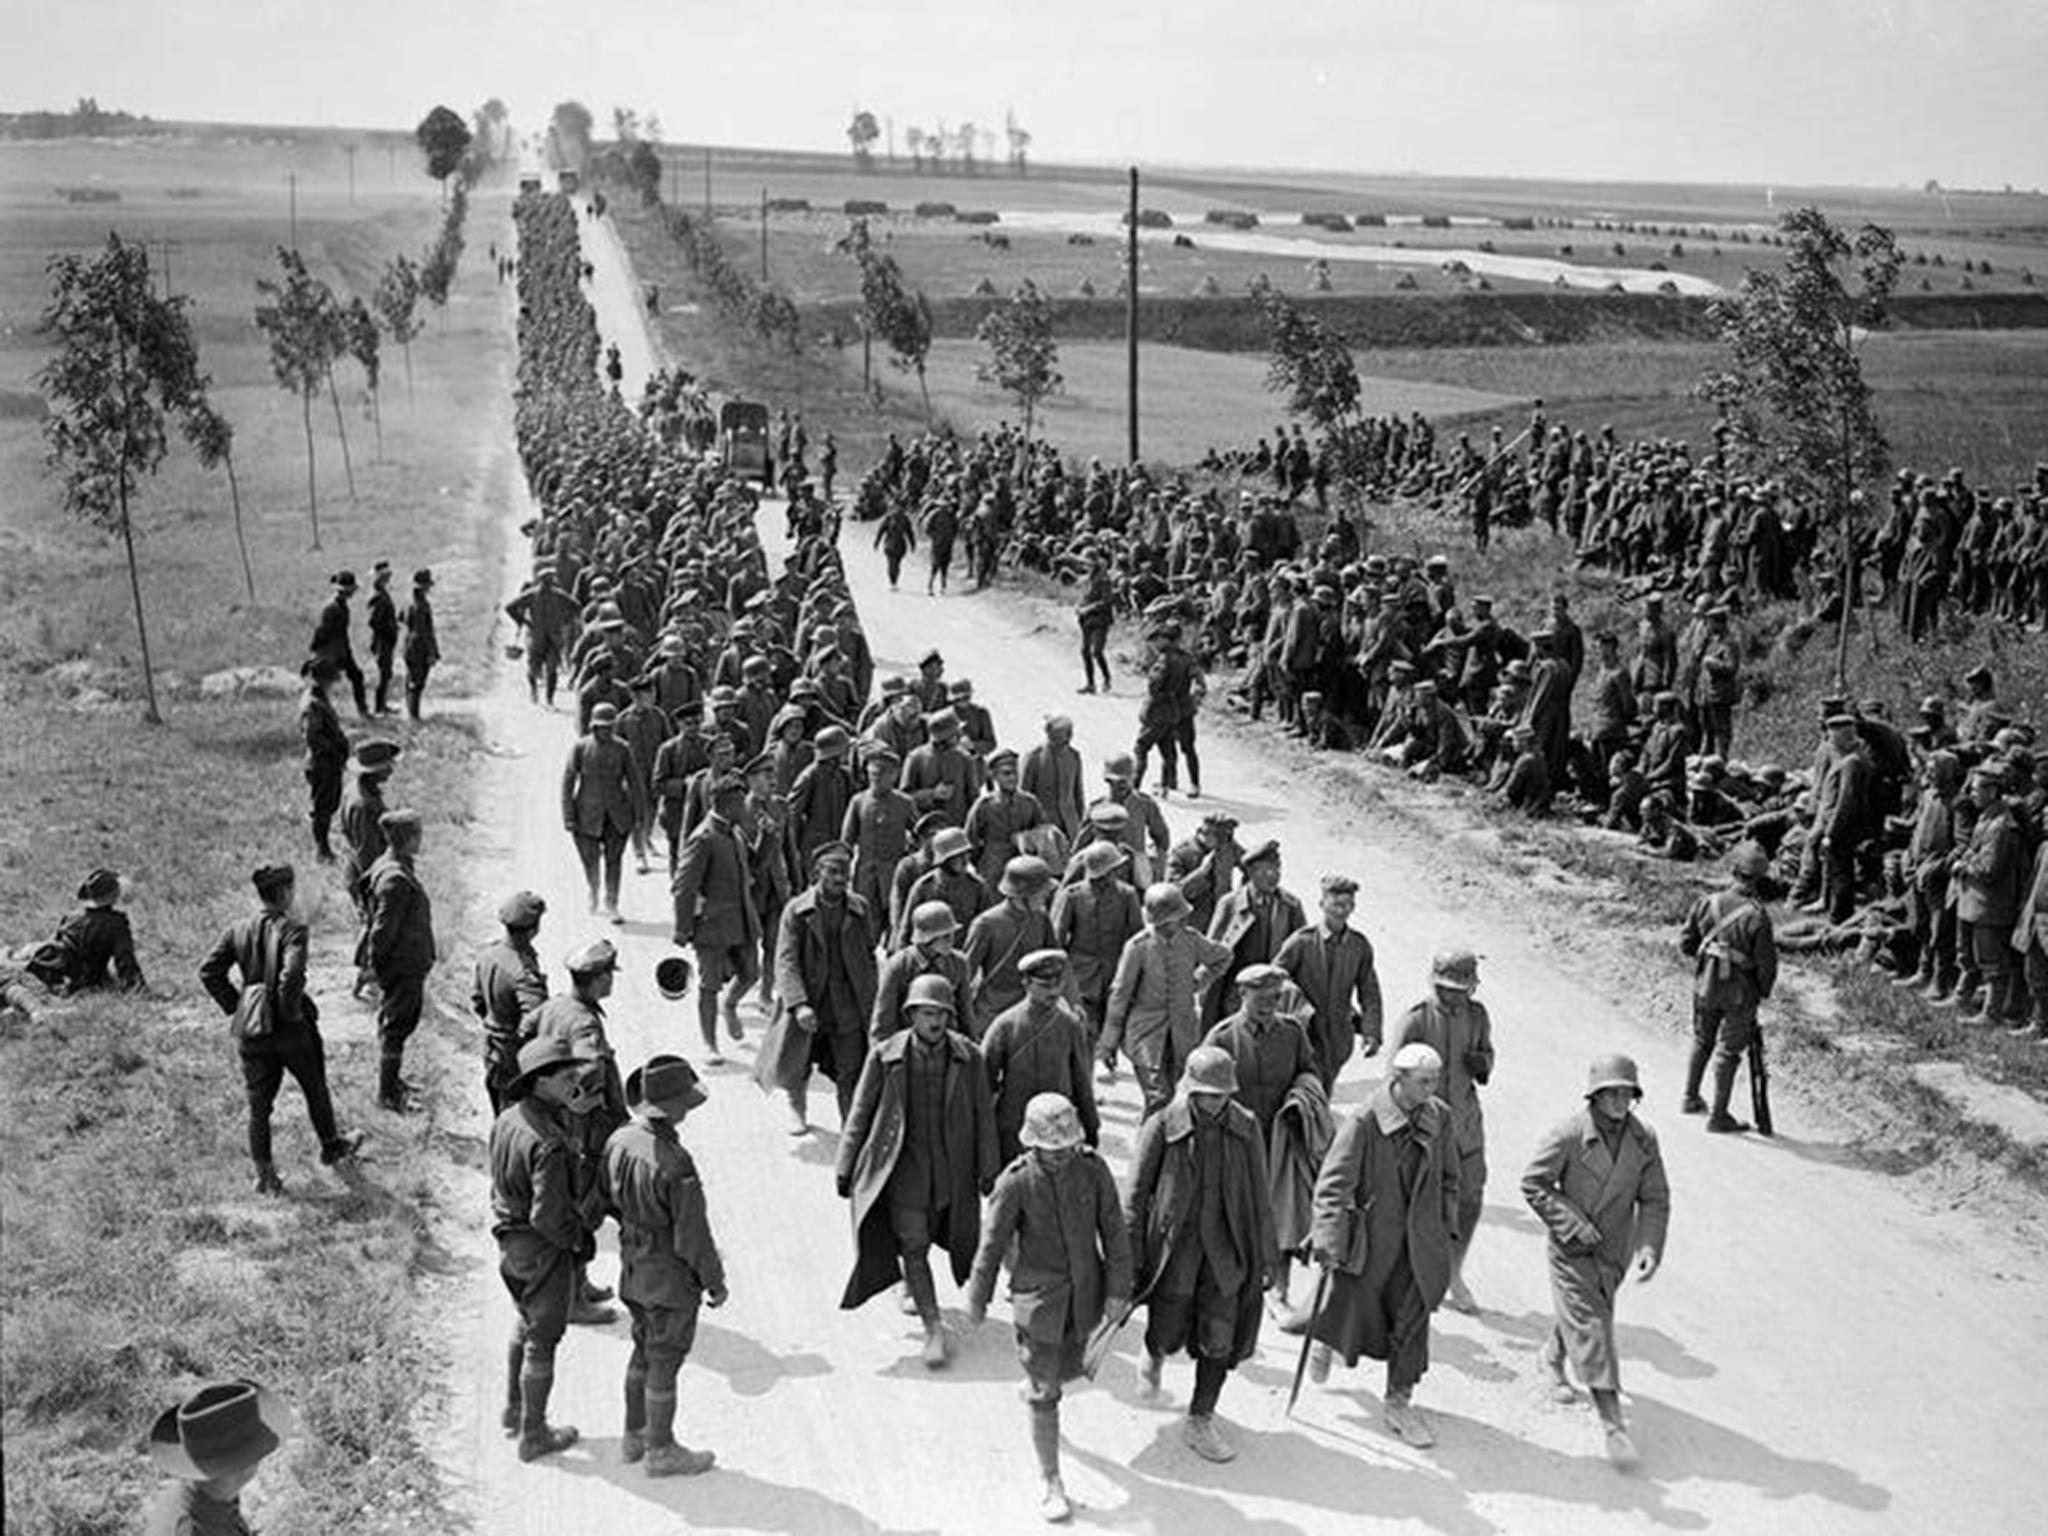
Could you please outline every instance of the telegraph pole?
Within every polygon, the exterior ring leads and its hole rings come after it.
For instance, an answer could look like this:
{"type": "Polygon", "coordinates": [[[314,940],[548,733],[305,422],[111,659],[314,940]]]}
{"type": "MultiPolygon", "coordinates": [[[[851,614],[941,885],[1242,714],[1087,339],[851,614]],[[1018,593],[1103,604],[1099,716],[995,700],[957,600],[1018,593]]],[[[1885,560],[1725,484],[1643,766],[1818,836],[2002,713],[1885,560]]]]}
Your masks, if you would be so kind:
{"type": "Polygon", "coordinates": [[[712,149],[707,145],[704,151],[704,215],[707,221],[711,220],[713,212],[712,195],[712,149]]]}
{"type": "Polygon", "coordinates": [[[349,204],[353,207],[356,202],[355,180],[356,160],[359,146],[351,142],[342,148],[346,160],[349,192],[349,204]]]}
{"type": "Polygon", "coordinates": [[[1130,182],[1126,258],[1127,421],[1129,462],[1135,465],[1139,459],[1138,235],[1139,203],[1139,170],[1133,165],[1129,172],[1130,182]]]}
{"type": "Polygon", "coordinates": [[[295,252],[298,247],[296,212],[296,173],[287,173],[290,231],[290,246],[295,252]]]}
{"type": "Polygon", "coordinates": [[[764,286],[768,281],[768,190],[763,186],[760,196],[760,277],[764,286]]]}

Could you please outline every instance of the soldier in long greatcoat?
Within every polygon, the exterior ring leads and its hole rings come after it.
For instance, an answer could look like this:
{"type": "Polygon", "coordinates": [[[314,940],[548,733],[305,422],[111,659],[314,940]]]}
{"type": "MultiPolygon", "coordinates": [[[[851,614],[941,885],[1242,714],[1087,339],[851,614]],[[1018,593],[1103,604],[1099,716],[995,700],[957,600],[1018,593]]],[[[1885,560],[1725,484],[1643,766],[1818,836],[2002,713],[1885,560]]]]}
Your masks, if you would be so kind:
{"type": "Polygon", "coordinates": [[[1434,1430],[1411,1396],[1428,1367],[1429,1319],[1450,1284],[1459,1200],[1459,1162],[1447,1108],[1434,1096],[1443,1064],[1431,1047],[1414,1041],[1395,1052],[1388,1076],[1363,1106],[1340,1124],[1317,1181],[1311,1245],[1317,1263],[1329,1271],[1327,1296],[1311,1323],[1310,1374],[1318,1382],[1326,1377],[1333,1353],[1352,1366],[1361,1354],[1386,1361],[1385,1419],[1389,1430],[1417,1449],[1434,1445],[1434,1430]]]}
{"type": "Polygon", "coordinates": [[[925,1329],[922,1357],[928,1368],[941,1368],[950,1356],[928,1257],[933,1245],[946,1248],[957,1285],[968,1282],[980,1230],[980,1198],[989,1191],[999,1170],[994,1115],[981,1054],[973,1042],[954,1029],[951,990],[939,977],[924,977],[913,983],[907,1007],[912,1027],[878,1043],[866,1059],[843,1132],[836,1167],[837,1192],[851,1202],[857,1257],[840,1305],[850,1311],[901,1279],[925,1329]]]}
{"type": "Polygon", "coordinates": [[[1633,1114],[1642,1093],[1636,1064],[1626,1056],[1610,1055],[1591,1063],[1585,1107],[1549,1131],[1521,1181],[1522,1194],[1549,1231],[1547,1254],[1557,1321],[1541,1352],[1555,1395],[1564,1401],[1578,1398],[1566,1366],[1590,1389],[1604,1429],[1608,1456],[1619,1466],[1632,1466],[1637,1456],[1621,1413],[1614,1317],[1617,1293],[1625,1276],[1646,1283],[1660,1266],[1669,1220],[1669,1190],[1656,1135],[1633,1114]]]}

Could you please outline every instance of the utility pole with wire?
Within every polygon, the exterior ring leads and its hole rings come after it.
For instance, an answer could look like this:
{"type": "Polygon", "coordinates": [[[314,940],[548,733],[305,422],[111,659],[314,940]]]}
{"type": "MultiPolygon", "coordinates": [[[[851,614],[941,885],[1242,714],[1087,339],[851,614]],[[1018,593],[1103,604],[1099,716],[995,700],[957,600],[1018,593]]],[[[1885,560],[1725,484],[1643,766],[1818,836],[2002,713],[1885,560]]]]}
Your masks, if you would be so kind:
{"type": "Polygon", "coordinates": [[[1126,259],[1127,421],[1129,463],[1139,463],[1139,352],[1138,329],[1138,269],[1139,170],[1133,165],[1129,171],[1129,196],[1126,259]]]}

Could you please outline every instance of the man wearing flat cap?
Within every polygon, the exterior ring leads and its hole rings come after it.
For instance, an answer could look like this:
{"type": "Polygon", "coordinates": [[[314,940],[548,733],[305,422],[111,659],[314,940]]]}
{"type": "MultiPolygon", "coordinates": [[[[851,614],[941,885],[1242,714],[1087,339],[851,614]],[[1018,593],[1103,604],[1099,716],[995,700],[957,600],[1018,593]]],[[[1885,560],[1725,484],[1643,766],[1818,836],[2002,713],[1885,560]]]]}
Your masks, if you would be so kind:
{"type": "Polygon", "coordinates": [[[1660,1267],[1670,1213],[1669,1187],[1656,1134],[1633,1113],[1642,1093],[1635,1061],[1623,1055],[1606,1055],[1591,1062],[1584,1106],[1545,1135],[1522,1179],[1521,1193],[1548,1231],[1547,1256],[1557,1321],[1539,1353],[1555,1400],[1567,1403],[1580,1400],[1567,1366],[1590,1390],[1605,1433],[1607,1455],[1618,1467],[1634,1466],[1637,1454],[1622,1415],[1614,1320],[1618,1290],[1626,1277],[1646,1284],[1660,1267]]]}
{"type": "Polygon", "coordinates": [[[1429,1319],[1450,1284],[1460,1199],[1459,1159],[1447,1110],[1435,1096],[1443,1065],[1433,1048],[1416,1040],[1394,1051],[1386,1077],[1363,1106],[1342,1119],[1316,1182],[1311,1246],[1318,1264],[1327,1272],[1326,1293],[1311,1322],[1310,1376],[1318,1382],[1326,1379],[1333,1354],[1352,1367],[1361,1355],[1387,1361],[1384,1418],[1388,1430],[1416,1449],[1435,1444],[1433,1427],[1411,1396],[1428,1367],[1429,1319]]]}
{"type": "Polygon", "coordinates": [[[862,743],[860,758],[867,787],[856,793],[847,808],[838,839],[854,849],[853,884],[873,915],[872,921],[893,929],[896,915],[893,884],[911,846],[913,825],[919,818],[914,802],[897,785],[902,760],[895,750],[877,743],[862,743]]]}
{"type": "Polygon", "coordinates": [[[1046,718],[1043,741],[1025,753],[1020,769],[1020,788],[1036,797],[1045,816],[1071,841],[1077,836],[1086,812],[1084,772],[1080,754],[1072,747],[1073,723],[1070,717],[1059,715],[1046,718]]]}
{"type": "Polygon", "coordinates": [[[988,778],[986,787],[967,812],[964,828],[975,852],[976,868],[985,882],[994,884],[1009,861],[1023,851],[1018,840],[1020,834],[1044,824],[1046,817],[1036,797],[1019,787],[1019,759],[1016,751],[1003,747],[986,759],[988,778]]]}
{"type": "Polygon", "coordinates": [[[1015,1343],[1024,1370],[1034,1449],[1042,1482],[1039,1513],[1048,1522],[1065,1522],[1073,1513],[1059,1473],[1059,1406],[1065,1383],[1091,1371],[1086,1356],[1091,1337],[1103,1323],[1119,1321],[1128,1312],[1134,1282],[1131,1247],[1113,1175],[1091,1145],[1076,1106],[1057,1093],[1043,1093],[1028,1102],[1017,1138],[1023,1150],[1005,1166],[992,1191],[967,1289],[966,1308],[971,1326],[982,1323],[1000,1269],[1007,1267],[1015,1343]]]}
{"type": "Polygon", "coordinates": [[[573,743],[564,768],[561,789],[562,819],[574,841],[587,884],[590,912],[600,911],[600,870],[602,874],[602,911],[616,923],[623,921],[618,904],[624,852],[628,840],[641,821],[641,790],[628,747],[616,735],[618,709],[610,703],[599,703],[592,709],[588,732],[573,743]]]}
{"type": "Polygon", "coordinates": [[[1026,1106],[1040,1093],[1057,1093],[1069,1101],[1080,1116],[1087,1141],[1094,1146],[1099,1133],[1088,1032],[1067,998],[1068,960],[1058,948],[1045,948],[1026,955],[1017,965],[1026,991],[1023,999],[996,1015],[981,1043],[995,1109],[999,1154],[1005,1165],[1017,1156],[1026,1106]]]}
{"type": "Polygon", "coordinates": [[[1136,1303],[1148,1309],[1140,1391],[1156,1400],[1166,1356],[1185,1352],[1195,1361],[1195,1381],[1181,1433],[1195,1454],[1214,1462],[1230,1461],[1237,1453],[1214,1421],[1215,1410],[1228,1372],[1256,1352],[1262,1301],[1278,1256],[1264,1148],[1253,1115],[1234,1100],[1237,1084],[1230,1053],[1204,1045],[1189,1053],[1173,1099],[1139,1126],[1125,1195],[1125,1214],[1133,1249],[1136,1303]]]}
{"type": "Polygon", "coordinates": [[[281,1399],[252,1381],[212,1383],[158,1416],[146,1441],[150,1459],[170,1477],[150,1503],[145,1520],[145,1536],[245,1536],[249,1529],[242,1515],[239,1498],[259,1472],[262,1462],[277,1450],[293,1427],[293,1415],[281,1399]]]}
{"type": "Polygon", "coordinates": [[[695,1071],[679,1056],[657,1055],[628,1079],[627,1088],[637,1114],[610,1135],[604,1150],[604,1186],[620,1227],[620,1295],[630,1314],[633,1348],[626,1372],[622,1461],[642,1464],[649,1478],[697,1475],[713,1466],[714,1454],[677,1443],[674,1432],[679,1372],[694,1344],[700,1306],[721,1307],[727,1298],[725,1270],[710,1227],[703,1188],[694,1160],[678,1139],[678,1129],[689,1113],[707,1100],[695,1071]]]}
{"type": "Polygon", "coordinates": [[[338,1127],[329,1088],[317,1007],[306,995],[307,927],[292,911],[296,877],[290,865],[264,865],[251,876],[261,908],[254,917],[232,924],[220,937],[198,971],[201,984],[226,1015],[236,1020],[235,1038],[248,1100],[248,1144],[259,1194],[282,1194],[285,1189],[275,1169],[272,1140],[272,1111],[286,1074],[298,1082],[325,1166],[346,1162],[362,1144],[362,1134],[343,1134],[338,1127]]]}
{"type": "Polygon", "coordinates": [[[595,1254],[595,1228],[568,1123],[602,1107],[606,1090],[603,1064],[580,1056],[568,1037],[552,1034],[534,1037],[520,1052],[518,1073],[505,1085],[508,1104],[492,1125],[487,1155],[491,1181],[492,1231],[500,1250],[499,1274],[518,1311],[506,1358],[506,1395],[502,1421],[507,1434],[517,1436],[519,1459],[528,1462],[565,1450],[579,1439],[574,1427],[549,1425],[547,1411],[554,1383],[556,1353],[576,1303],[580,1266],[595,1254]]]}
{"type": "Polygon", "coordinates": [[[471,1005],[484,1026],[484,1084],[493,1115],[504,1109],[504,1087],[517,1072],[517,1053],[529,1036],[532,1017],[549,998],[549,985],[535,945],[546,906],[541,896],[524,889],[501,901],[497,914],[505,935],[481,951],[475,964],[471,1005]]]}
{"type": "MultiPolygon", "coordinates": [[[[619,955],[609,939],[594,939],[578,947],[565,958],[571,984],[568,993],[548,999],[530,1018],[532,1039],[564,1042],[579,1059],[592,1064],[598,1091],[594,1099],[564,1117],[563,1130],[572,1154],[573,1188],[588,1231],[600,1228],[606,1211],[601,1180],[603,1148],[611,1133],[627,1120],[628,1111],[622,1079],[607,1029],[604,1003],[614,989],[619,955]]],[[[601,1305],[611,1294],[589,1283],[584,1273],[587,1256],[578,1262],[570,1322],[595,1325],[611,1321],[614,1313],[601,1305]]]]}
{"type": "Polygon", "coordinates": [[[868,1053],[868,1032],[876,995],[876,933],[867,903],[851,890],[852,850],[842,842],[824,844],[812,854],[811,885],[786,907],[776,953],[776,990],[780,1005],[761,1044],[755,1072],[757,1083],[765,1089],[779,1089],[788,1097],[790,1133],[801,1134],[807,1127],[807,1087],[814,1065],[833,1079],[843,1127],[868,1053]]]}
{"type": "Polygon", "coordinates": [[[1327,1095],[1358,1042],[1363,1042],[1367,1057],[1379,1053],[1383,1035],[1383,1006],[1374,949],[1365,935],[1349,926],[1356,904],[1358,882],[1347,875],[1326,875],[1321,882],[1320,922],[1299,928],[1282,943],[1273,961],[1301,993],[1309,1011],[1305,1026],[1316,1055],[1319,1078],[1327,1095]]]}
{"type": "Polygon", "coordinates": [[[416,862],[423,838],[421,817],[412,810],[392,809],[379,820],[386,847],[367,876],[370,914],[364,948],[365,960],[380,990],[376,1025],[380,1056],[378,1102],[387,1111],[406,1112],[413,1089],[401,1074],[405,1045],[421,1020],[424,1004],[424,982],[437,957],[431,902],[417,873],[416,862]]]}
{"type": "Polygon", "coordinates": [[[1211,1028],[1237,1002],[1232,988],[1235,972],[1254,964],[1270,964],[1287,938],[1308,924],[1305,909],[1299,898],[1281,887],[1281,852],[1277,841],[1269,839],[1248,851],[1243,858],[1244,885],[1221,896],[1210,924],[1209,936],[1232,951],[1232,961],[1223,969],[1221,983],[1209,994],[1203,1022],[1211,1028]]]}

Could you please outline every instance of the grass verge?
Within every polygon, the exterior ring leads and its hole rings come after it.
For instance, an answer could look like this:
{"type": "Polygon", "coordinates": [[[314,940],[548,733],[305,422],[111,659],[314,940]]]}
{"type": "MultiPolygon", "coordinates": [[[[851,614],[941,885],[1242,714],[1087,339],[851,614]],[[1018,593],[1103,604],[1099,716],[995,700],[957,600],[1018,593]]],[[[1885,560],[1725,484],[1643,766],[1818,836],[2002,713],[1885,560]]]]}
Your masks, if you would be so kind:
{"type": "MultiPolygon", "coordinates": [[[[371,1010],[347,997],[355,919],[336,875],[311,861],[294,699],[210,696],[196,686],[208,673],[257,663],[295,667],[331,568],[434,565],[443,651],[422,725],[382,724],[407,745],[390,796],[425,815],[424,878],[444,918],[442,989],[456,968],[470,783],[481,740],[459,697],[481,685],[500,534],[484,475],[499,421],[475,403],[509,380],[510,331],[503,298],[479,256],[414,350],[418,408],[408,407],[400,361],[387,360],[383,460],[366,417],[353,421],[358,496],[346,497],[331,435],[319,442],[326,551],[307,553],[298,419],[245,334],[254,278],[270,263],[263,215],[223,201],[178,270],[199,306],[205,363],[232,420],[261,599],[244,601],[222,485],[175,449],[140,508],[145,585],[159,667],[174,674],[161,729],[141,726],[124,569],[108,545],[64,518],[29,420],[0,423],[0,490],[8,491],[0,685],[11,729],[0,734],[0,929],[13,944],[48,934],[85,869],[104,863],[124,872],[148,993],[52,1001],[0,1042],[0,1203],[8,1260],[0,1269],[0,1380],[7,1530],[128,1531],[157,1476],[137,1445],[155,1414],[206,1379],[248,1374],[282,1392],[301,1428],[256,1484],[249,1505],[261,1529],[282,1534],[447,1529],[438,1473],[423,1441],[438,1377],[414,1282],[441,1260],[432,1234],[450,1150],[425,1121],[402,1127],[373,1108],[375,1056],[371,1010]],[[295,862],[314,943],[312,975],[341,1123],[370,1131],[361,1173],[346,1182],[321,1170],[300,1096],[288,1085],[273,1122],[286,1200],[250,1194],[243,1085],[224,1019],[196,985],[197,964],[225,924],[252,909],[248,870],[279,857],[295,862]]],[[[435,224],[430,192],[414,208],[362,216],[308,206],[322,273],[341,288],[435,224]]],[[[408,1069],[426,1085],[450,1068],[448,1008],[430,992],[430,1013],[408,1069]]],[[[39,308],[39,262],[0,263],[0,302],[16,313],[39,308]]],[[[33,338],[15,333],[0,350],[0,376],[26,380],[39,362],[33,338]]],[[[15,255],[65,239],[22,218],[0,243],[15,255]]],[[[470,244],[503,239],[501,199],[472,211],[470,244]]]]}

